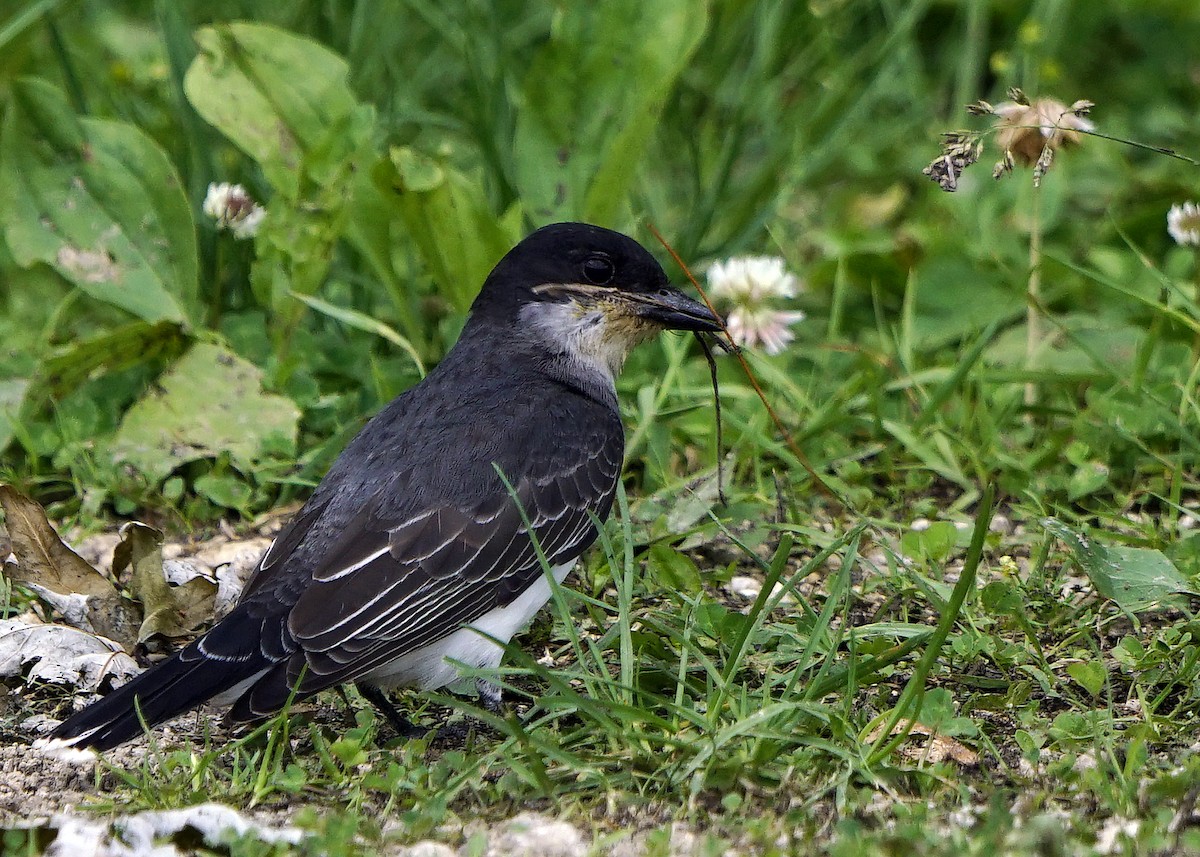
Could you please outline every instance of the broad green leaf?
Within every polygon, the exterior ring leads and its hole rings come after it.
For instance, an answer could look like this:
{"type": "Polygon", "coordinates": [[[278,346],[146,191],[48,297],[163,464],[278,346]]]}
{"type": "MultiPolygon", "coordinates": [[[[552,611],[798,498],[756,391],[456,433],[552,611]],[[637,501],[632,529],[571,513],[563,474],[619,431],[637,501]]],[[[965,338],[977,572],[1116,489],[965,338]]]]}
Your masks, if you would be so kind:
{"type": "Polygon", "coordinates": [[[30,379],[18,378],[12,379],[0,380],[0,451],[4,450],[14,439],[14,424],[17,420],[30,386],[30,379]]]}
{"type": "Polygon", "coordinates": [[[1076,467],[1067,483],[1068,499],[1074,501],[1098,491],[1109,483],[1110,468],[1104,463],[1099,461],[1088,461],[1076,467]]]}
{"type": "Polygon", "coordinates": [[[619,218],[668,95],[699,44],[707,25],[707,5],[683,0],[617,0],[601,3],[579,3],[560,7],[548,42],[533,56],[521,90],[514,144],[516,185],[529,213],[539,222],[577,218],[611,225],[619,218]]]}
{"type": "Polygon", "coordinates": [[[78,387],[99,372],[113,372],[179,353],[188,337],[177,324],[170,322],[151,323],[135,321],[95,336],[76,340],[57,348],[41,360],[32,377],[0,381],[0,451],[13,441],[18,426],[31,424],[48,404],[78,387]]]}
{"type": "Polygon", "coordinates": [[[1099,594],[1113,601],[1126,612],[1135,613],[1176,602],[1178,593],[1197,594],[1189,582],[1160,550],[1116,546],[1108,547],[1099,543],[1094,532],[1077,532],[1053,517],[1042,520],[1044,528],[1068,546],[1075,561],[1088,577],[1099,594]]]}
{"type": "Polygon", "coordinates": [[[1126,635],[1121,641],[1111,652],[1114,659],[1125,668],[1133,670],[1141,668],[1148,652],[1139,639],[1131,635],[1126,635]]]}
{"type": "MultiPolygon", "coordinates": [[[[910,298],[913,302],[912,346],[931,349],[953,343],[984,329],[994,321],[1015,318],[1026,310],[1019,290],[1013,288],[1012,283],[991,269],[978,265],[972,259],[948,254],[932,254],[923,260],[910,279],[910,287],[916,291],[910,298]],[[964,300],[964,284],[968,284],[970,300],[964,300]]],[[[991,354],[995,346],[990,346],[986,353],[991,354]]]]}
{"type": "Polygon", "coordinates": [[[1103,689],[1106,678],[1106,672],[1104,667],[1101,663],[1093,662],[1080,662],[1069,664],[1066,669],[1069,676],[1093,697],[1098,697],[1103,689]]]}
{"type": "Polygon", "coordinates": [[[969,717],[959,717],[950,691],[945,688],[933,688],[926,692],[922,700],[920,713],[917,718],[918,722],[940,735],[955,736],[973,736],[978,734],[978,728],[969,717]]]}
{"type": "Polygon", "coordinates": [[[299,794],[309,782],[309,776],[303,768],[294,763],[289,763],[284,769],[274,774],[271,779],[271,783],[278,788],[291,794],[299,794]]]}
{"type": "Polygon", "coordinates": [[[209,500],[215,505],[237,510],[250,517],[249,506],[252,495],[251,487],[242,479],[230,473],[209,473],[197,478],[194,483],[197,494],[209,500]]]}
{"type": "Polygon", "coordinates": [[[51,396],[57,396],[76,388],[99,370],[114,372],[167,356],[177,355],[183,348],[188,339],[176,325],[164,322],[153,324],[140,321],[121,326],[96,336],[78,340],[65,347],[56,350],[40,364],[36,381],[38,391],[51,396]]]}
{"type": "Polygon", "coordinates": [[[1072,746],[1079,743],[1089,743],[1096,739],[1096,731],[1093,725],[1085,715],[1072,711],[1067,711],[1059,714],[1055,717],[1048,731],[1051,738],[1064,746],[1072,746]]]}
{"type": "Polygon", "coordinates": [[[346,61],[316,42],[264,24],[231,23],[202,28],[195,35],[201,50],[185,76],[185,93],[199,114],[257,162],[278,195],[267,203],[267,215],[259,233],[251,280],[256,297],[274,307],[283,340],[304,309],[289,297],[293,293],[312,295],[323,283],[337,243],[343,233],[356,188],[367,183],[354,181],[359,165],[369,147],[374,127],[374,108],[358,103],[349,84],[346,61]]]}
{"type": "Polygon", "coordinates": [[[1000,334],[987,349],[987,360],[994,365],[1028,368],[1049,373],[1056,378],[1071,375],[1122,373],[1129,370],[1145,336],[1145,329],[1106,317],[1082,312],[1073,312],[1056,317],[1055,322],[1063,334],[1047,339],[1034,353],[1032,367],[1027,356],[1027,332],[1023,327],[1014,326],[1000,334]]]}
{"type": "Polygon", "coordinates": [[[958,530],[952,522],[940,521],[932,523],[924,530],[908,530],[901,539],[901,548],[905,555],[911,558],[939,562],[945,559],[958,541],[958,530]]]}
{"type": "Polygon", "coordinates": [[[450,167],[425,157],[411,148],[397,147],[391,150],[389,159],[378,164],[374,173],[379,188],[394,204],[441,294],[461,313],[467,310],[489,272],[520,236],[517,218],[511,214],[499,220],[487,200],[481,185],[450,167]]]}
{"type": "Polygon", "coordinates": [[[1040,752],[1041,748],[1044,743],[1044,737],[1036,737],[1028,731],[1022,729],[1018,729],[1013,737],[1022,752],[1022,756],[1032,764],[1040,761],[1040,752]]]}
{"type": "Polygon", "coordinates": [[[76,117],[62,93],[44,81],[28,78],[15,81],[0,137],[0,224],[15,261],[24,268],[44,262],[91,297],[121,308],[149,323],[164,321],[185,324],[196,314],[198,269],[194,222],[181,182],[167,156],[149,136],[129,125],[114,121],[76,117]]]}
{"type": "Polygon", "coordinates": [[[987,612],[1005,615],[1023,615],[1024,600],[1021,592],[1005,579],[989,582],[981,591],[981,603],[987,612]]]}
{"type": "Polygon", "coordinates": [[[188,99],[200,115],[262,166],[269,181],[278,189],[294,197],[305,156],[324,149],[333,161],[340,160],[337,149],[343,153],[357,148],[360,141],[346,134],[346,122],[371,111],[359,105],[348,83],[348,65],[341,57],[314,41],[266,24],[239,22],[203,27],[195,33],[200,52],[185,76],[184,86],[188,99]]]}
{"type": "Polygon", "coordinates": [[[273,452],[292,453],[296,445],[299,411],[291,400],[262,391],[260,369],[218,345],[201,342],[188,351],[160,378],[156,388],[128,410],[111,445],[114,460],[126,462],[157,483],[185,462],[227,454],[235,465],[251,470],[255,462],[273,452]]]}
{"type": "MultiPolygon", "coordinates": [[[[1118,385],[1102,391],[1089,390],[1087,394],[1088,410],[1084,418],[1119,426],[1130,435],[1139,438],[1164,437],[1175,437],[1180,428],[1177,413],[1146,396],[1146,389],[1125,389],[1118,385]]],[[[1165,395],[1162,400],[1170,400],[1165,395]]]]}
{"type": "Polygon", "coordinates": [[[720,604],[713,602],[701,602],[695,612],[696,627],[700,632],[718,640],[734,640],[744,628],[749,619],[743,614],[729,609],[720,604]]]}
{"type": "Polygon", "coordinates": [[[666,516],[666,525],[669,533],[682,533],[706,519],[720,500],[718,474],[715,472],[698,482],[691,482],[687,489],[680,493],[678,486],[673,486],[672,490],[674,501],[666,516]]]}
{"type": "Polygon", "coordinates": [[[648,570],[657,585],[668,590],[693,595],[703,591],[703,584],[699,570],[693,560],[684,554],[663,543],[656,543],[650,546],[648,570]]]}

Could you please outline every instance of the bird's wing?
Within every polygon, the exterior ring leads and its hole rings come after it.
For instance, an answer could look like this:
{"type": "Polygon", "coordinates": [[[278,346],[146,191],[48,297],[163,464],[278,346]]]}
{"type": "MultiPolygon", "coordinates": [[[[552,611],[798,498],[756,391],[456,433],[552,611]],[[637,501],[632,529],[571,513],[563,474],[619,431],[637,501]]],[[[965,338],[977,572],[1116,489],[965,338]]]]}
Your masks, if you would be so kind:
{"type": "Polygon", "coordinates": [[[261,558],[241,593],[240,599],[245,600],[271,581],[273,572],[281,568],[282,560],[294,553],[328,505],[328,496],[314,496],[284,527],[277,535],[261,558]]]}
{"type": "Polygon", "coordinates": [[[308,581],[285,620],[277,629],[262,628],[261,651],[279,665],[240,701],[231,714],[237,719],[276,711],[303,672],[299,692],[304,695],[360,677],[402,655],[443,637],[492,609],[512,602],[543,573],[529,529],[531,525],[543,554],[552,566],[575,558],[597,537],[592,515],[604,518],[610,509],[624,453],[621,431],[584,431],[575,438],[573,454],[524,465],[525,474],[513,485],[516,501],[493,470],[495,489],[470,506],[442,505],[411,512],[398,522],[383,524],[378,509],[368,506],[345,530],[308,581]]]}

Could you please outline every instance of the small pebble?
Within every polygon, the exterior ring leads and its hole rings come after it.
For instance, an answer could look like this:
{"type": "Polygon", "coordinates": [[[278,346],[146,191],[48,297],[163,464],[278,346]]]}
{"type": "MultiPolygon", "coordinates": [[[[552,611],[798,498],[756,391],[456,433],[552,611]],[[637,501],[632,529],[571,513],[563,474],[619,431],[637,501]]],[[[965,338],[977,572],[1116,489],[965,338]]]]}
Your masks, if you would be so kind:
{"type": "Polygon", "coordinates": [[[744,576],[735,576],[729,581],[728,588],[733,594],[749,599],[753,599],[757,597],[761,591],[762,587],[762,582],[752,577],[744,576]]]}
{"type": "Polygon", "coordinates": [[[497,836],[491,840],[485,853],[486,857],[584,857],[588,852],[588,847],[579,831],[571,824],[534,813],[525,812],[518,815],[508,821],[497,836]]]}

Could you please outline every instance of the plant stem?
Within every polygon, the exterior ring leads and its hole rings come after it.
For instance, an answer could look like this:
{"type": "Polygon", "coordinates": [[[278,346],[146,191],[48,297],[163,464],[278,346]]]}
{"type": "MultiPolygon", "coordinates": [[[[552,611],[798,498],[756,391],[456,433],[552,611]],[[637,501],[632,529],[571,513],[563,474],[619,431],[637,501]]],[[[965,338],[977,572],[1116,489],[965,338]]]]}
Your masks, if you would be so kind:
{"type": "MultiPolygon", "coordinates": [[[[1195,290],[1194,300],[1195,304],[1194,312],[1200,316],[1200,248],[1198,248],[1195,253],[1193,268],[1195,280],[1194,286],[1195,290]]],[[[1193,363],[1200,359],[1200,329],[1196,329],[1194,334],[1193,351],[1193,363]]],[[[1167,303],[1164,299],[1163,304],[1167,303]]]]}
{"type": "MultiPolygon", "coordinates": [[[[1030,270],[1027,289],[1027,324],[1026,369],[1032,372],[1035,367],[1035,357],[1042,343],[1041,327],[1038,307],[1041,299],[1040,279],[1040,267],[1042,240],[1042,228],[1040,212],[1041,203],[1039,187],[1032,190],[1029,255],[1030,270]]],[[[1033,381],[1028,381],[1025,388],[1024,400],[1027,407],[1036,404],[1038,396],[1037,387],[1033,381]]]]}

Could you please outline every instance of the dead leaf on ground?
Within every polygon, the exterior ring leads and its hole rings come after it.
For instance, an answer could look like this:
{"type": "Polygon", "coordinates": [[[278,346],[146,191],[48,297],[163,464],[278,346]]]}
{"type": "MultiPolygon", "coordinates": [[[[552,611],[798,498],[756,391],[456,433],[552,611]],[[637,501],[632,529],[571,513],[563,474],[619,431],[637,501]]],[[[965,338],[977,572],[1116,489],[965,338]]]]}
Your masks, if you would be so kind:
{"type": "Polygon", "coordinates": [[[204,577],[196,577],[181,585],[173,586],[164,578],[162,553],[163,535],[159,530],[138,522],[128,522],[120,528],[121,541],[114,550],[113,563],[114,575],[128,568],[132,569],[130,592],[143,606],[143,620],[136,636],[139,643],[157,634],[169,637],[179,637],[189,634],[201,624],[212,619],[217,585],[204,577]]]}
{"type": "MultiPolygon", "coordinates": [[[[917,735],[928,736],[929,740],[923,745],[909,743],[898,748],[901,754],[911,760],[936,764],[949,760],[966,767],[978,766],[979,760],[978,754],[955,739],[942,735],[920,723],[913,723],[910,729],[907,723],[901,722],[892,729],[891,735],[900,734],[907,729],[910,738],[917,735]]],[[[880,737],[882,729],[878,726],[865,739],[872,743],[880,737]]]]}
{"type": "Polygon", "coordinates": [[[257,568],[262,556],[271,545],[272,539],[263,537],[254,537],[248,539],[231,541],[205,548],[199,551],[194,558],[214,569],[218,587],[214,608],[214,620],[219,621],[235,607],[246,584],[257,568]]]}
{"type": "Polygon", "coordinates": [[[104,640],[78,629],[56,624],[33,624],[20,619],[0,620],[0,678],[10,678],[24,674],[29,680],[71,685],[82,691],[96,691],[106,679],[112,678],[122,683],[142,671],[132,657],[116,648],[114,642],[104,640]]]}
{"type": "Polygon", "coordinates": [[[276,846],[269,849],[272,853],[293,853],[308,834],[298,828],[258,819],[221,804],[207,803],[179,809],[143,811],[114,818],[97,818],[92,815],[73,815],[57,813],[39,829],[55,831],[54,844],[70,842],[75,850],[70,853],[105,854],[171,854],[192,853],[202,845],[222,851],[231,837],[276,846]]]}
{"type": "Polygon", "coordinates": [[[0,499],[17,564],[6,566],[6,573],[14,580],[28,585],[55,607],[62,607],[72,621],[82,628],[113,640],[130,650],[134,639],[132,631],[137,622],[135,610],[120,594],[112,582],[100,573],[62,541],[49,521],[42,506],[9,485],[0,485],[0,499]]]}

